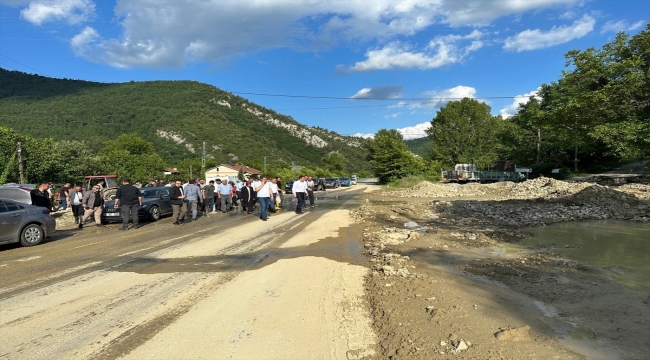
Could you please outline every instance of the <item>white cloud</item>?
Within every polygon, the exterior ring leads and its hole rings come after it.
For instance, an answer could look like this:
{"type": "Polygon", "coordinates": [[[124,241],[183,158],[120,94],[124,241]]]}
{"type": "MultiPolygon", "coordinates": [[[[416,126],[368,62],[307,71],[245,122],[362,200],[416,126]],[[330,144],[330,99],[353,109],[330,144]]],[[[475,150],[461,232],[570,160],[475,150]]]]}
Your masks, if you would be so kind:
{"type": "Polygon", "coordinates": [[[460,62],[468,55],[472,52],[481,48],[483,44],[479,39],[485,34],[475,29],[473,32],[465,36],[455,35],[439,36],[430,41],[428,45],[422,50],[415,50],[409,45],[398,41],[392,42],[380,49],[370,50],[366,53],[367,59],[357,63],[353,66],[347,69],[343,66],[339,66],[339,71],[360,72],[379,70],[383,70],[417,68],[423,70],[437,68],[460,62]],[[458,46],[457,43],[462,41],[469,41],[470,43],[465,46],[458,46]]]}
{"type": "Polygon", "coordinates": [[[96,30],[91,27],[87,26],[78,34],[71,39],[70,44],[73,51],[75,55],[83,57],[86,56],[91,47],[93,43],[97,42],[100,37],[96,30]]]}
{"type": "MultiPolygon", "coordinates": [[[[99,37],[84,53],[85,58],[119,67],[158,67],[181,66],[187,62],[216,62],[246,53],[266,49],[287,47],[304,51],[327,50],[343,42],[358,46],[370,42],[377,44],[377,51],[385,47],[394,67],[405,66],[423,68],[433,68],[460,61],[466,54],[484,45],[479,39],[461,48],[449,39],[433,43],[421,50],[414,50],[395,39],[415,35],[435,24],[443,23],[455,26],[486,24],[502,16],[552,7],[576,4],[583,0],[396,0],[331,0],[325,1],[303,0],[116,0],[114,11],[121,34],[114,38],[99,37]],[[382,45],[393,44],[393,48],[382,45]]],[[[56,20],[78,23],[85,21],[94,14],[93,0],[1,0],[2,4],[13,6],[27,6],[23,11],[23,18],[35,24],[56,20]]]]}
{"type": "Polygon", "coordinates": [[[388,106],[387,108],[391,109],[396,108],[402,108],[408,105],[408,103],[404,101],[399,101],[397,104],[388,106]]]}
{"type": "Polygon", "coordinates": [[[575,11],[571,10],[568,10],[558,17],[563,20],[569,20],[574,19],[577,15],[575,11]]]}
{"type": "Polygon", "coordinates": [[[394,86],[382,86],[371,88],[364,88],[360,90],[354,95],[350,99],[378,99],[382,100],[399,98],[401,95],[404,86],[398,85],[394,86]]]}
{"type": "Polygon", "coordinates": [[[22,18],[35,25],[40,25],[49,21],[56,21],[60,20],[65,21],[71,24],[78,24],[89,20],[94,17],[95,9],[95,3],[91,0],[34,0],[29,2],[28,6],[20,12],[22,18]]]}
{"type": "Polygon", "coordinates": [[[427,135],[425,131],[431,127],[431,122],[424,122],[426,123],[421,123],[413,126],[396,129],[403,135],[403,139],[407,140],[419,138],[426,137],[427,135]]]}
{"type": "Polygon", "coordinates": [[[596,22],[594,18],[588,15],[584,15],[581,19],[575,20],[571,26],[555,26],[550,30],[546,32],[538,29],[532,30],[526,30],[512,37],[506,39],[503,48],[507,50],[513,50],[518,52],[546,48],[565,43],[575,39],[583,37],[592,31],[596,22]]]}
{"type": "Polygon", "coordinates": [[[519,106],[522,104],[526,104],[529,100],[531,96],[537,98],[535,99],[541,100],[541,97],[538,96],[538,93],[541,88],[535,90],[525,94],[514,96],[513,103],[505,107],[500,110],[500,114],[503,119],[506,119],[514,115],[518,112],[519,106]]]}
{"type": "Polygon", "coordinates": [[[617,33],[620,32],[627,32],[634,31],[639,29],[644,26],[645,21],[641,20],[635,23],[630,25],[627,21],[623,20],[619,20],[617,21],[609,21],[604,24],[601,30],[601,34],[609,32],[613,32],[617,33]]]}
{"type": "MultiPolygon", "coordinates": [[[[461,100],[463,98],[468,98],[475,99],[476,89],[472,87],[459,85],[453,88],[440,91],[426,91],[422,96],[429,99],[421,102],[412,102],[406,106],[410,109],[418,109],[422,108],[427,109],[434,109],[442,107],[451,101],[461,100]]],[[[479,99],[479,101],[486,102],[484,101],[479,99]]]]}
{"type": "Polygon", "coordinates": [[[383,117],[389,119],[394,119],[400,116],[402,114],[400,113],[391,113],[393,114],[388,114],[383,117]]]}
{"type": "Polygon", "coordinates": [[[375,135],[374,133],[356,133],[352,135],[354,137],[358,137],[368,139],[373,139],[375,135]]]}
{"type": "Polygon", "coordinates": [[[520,14],[528,11],[560,6],[579,4],[585,0],[447,0],[441,2],[441,10],[444,14],[443,21],[453,26],[474,25],[486,25],[493,20],[505,15],[516,14],[520,14]]]}

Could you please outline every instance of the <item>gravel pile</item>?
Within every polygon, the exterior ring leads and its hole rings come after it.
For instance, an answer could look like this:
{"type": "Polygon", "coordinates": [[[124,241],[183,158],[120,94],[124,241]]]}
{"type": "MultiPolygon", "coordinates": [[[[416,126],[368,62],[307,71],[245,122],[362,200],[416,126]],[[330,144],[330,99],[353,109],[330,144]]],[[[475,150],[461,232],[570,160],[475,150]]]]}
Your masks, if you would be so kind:
{"type": "Polygon", "coordinates": [[[423,182],[411,188],[397,191],[387,192],[385,196],[410,197],[435,198],[447,198],[488,197],[495,200],[518,199],[549,199],[567,196],[577,193],[588,187],[593,186],[593,183],[571,183],[548,178],[540,178],[519,183],[507,182],[501,182],[489,184],[484,184],[472,183],[468,184],[446,183],[437,183],[423,182]]]}
{"type": "Polygon", "coordinates": [[[480,201],[474,200],[450,201],[435,201],[430,204],[436,213],[452,215],[455,219],[471,219],[471,221],[486,224],[496,224],[513,228],[540,226],[561,222],[612,219],[646,222],[650,221],[650,203],[639,199],[635,195],[615,190],[599,185],[591,185],[576,193],[566,196],[553,198],[550,193],[548,199],[540,199],[532,201],[524,199],[497,201],[480,201]]]}

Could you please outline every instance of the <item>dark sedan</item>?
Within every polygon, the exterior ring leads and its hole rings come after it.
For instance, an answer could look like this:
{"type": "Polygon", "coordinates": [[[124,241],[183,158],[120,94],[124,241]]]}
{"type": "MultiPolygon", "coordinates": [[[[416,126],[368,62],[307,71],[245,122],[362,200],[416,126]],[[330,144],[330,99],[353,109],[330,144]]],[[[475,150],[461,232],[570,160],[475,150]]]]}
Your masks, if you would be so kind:
{"type": "MultiPolygon", "coordinates": [[[[171,215],[173,211],[169,194],[170,187],[152,187],[148,188],[142,188],[140,191],[143,197],[142,201],[143,203],[139,210],[139,218],[141,219],[155,221],[159,220],[163,215],[171,215]]],[[[107,201],[105,204],[105,208],[101,216],[102,222],[122,222],[121,208],[114,209],[114,201],[107,201]]]]}
{"type": "Polygon", "coordinates": [[[338,178],[325,178],[325,186],[328,188],[337,188],[341,186],[340,181],[338,178]]]}
{"type": "Polygon", "coordinates": [[[37,245],[43,241],[43,239],[51,235],[55,230],[56,222],[50,215],[49,209],[26,204],[10,199],[0,198],[0,244],[19,242],[24,246],[32,246],[37,245]]]}

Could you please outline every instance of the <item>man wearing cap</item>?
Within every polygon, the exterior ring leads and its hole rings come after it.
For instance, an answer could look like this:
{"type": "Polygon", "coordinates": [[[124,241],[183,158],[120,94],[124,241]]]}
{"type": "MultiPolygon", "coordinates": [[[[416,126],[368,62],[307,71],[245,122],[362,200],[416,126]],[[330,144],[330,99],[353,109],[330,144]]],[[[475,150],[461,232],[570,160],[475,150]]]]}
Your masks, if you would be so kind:
{"type": "Polygon", "coordinates": [[[99,185],[94,185],[91,191],[86,192],[82,200],[82,205],[85,211],[83,217],[78,226],[79,229],[82,229],[85,222],[91,215],[94,215],[95,222],[97,227],[102,227],[105,225],[101,224],[101,214],[103,209],[105,205],[104,200],[101,194],[99,185]]]}
{"type": "Polygon", "coordinates": [[[124,178],[122,181],[123,185],[118,188],[114,201],[115,202],[114,206],[117,210],[121,203],[121,211],[123,222],[123,226],[119,230],[128,230],[129,215],[131,217],[133,224],[132,229],[139,229],[139,210],[142,203],[142,195],[139,189],[130,184],[130,179],[124,178]]]}

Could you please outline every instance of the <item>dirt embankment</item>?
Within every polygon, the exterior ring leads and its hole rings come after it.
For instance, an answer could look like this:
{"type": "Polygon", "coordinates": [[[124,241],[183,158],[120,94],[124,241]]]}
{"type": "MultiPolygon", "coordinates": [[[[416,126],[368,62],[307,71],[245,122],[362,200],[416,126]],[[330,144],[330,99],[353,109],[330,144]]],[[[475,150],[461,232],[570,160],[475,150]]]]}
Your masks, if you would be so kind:
{"type": "Polygon", "coordinates": [[[589,183],[569,183],[546,178],[521,183],[473,184],[464,185],[422,183],[409,189],[367,195],[367,203],[351,213],[364,225],[364,246],[373,266],[366,285],[376,331],[380,338],[376,358],[533,359],[616,358],[643,359],[650,344],[646,332],[650,325],[650,296],[624,288],[603,270],[565,258],[547,249],[533,249],[507,256],[493,255],[484,249],[519,242],[528,236],[524,228],[562,222],[604,219],[617,219],[643,223],[650,222],[650,186],[645,184],[625,184],[613,187],[589,183]]]}

